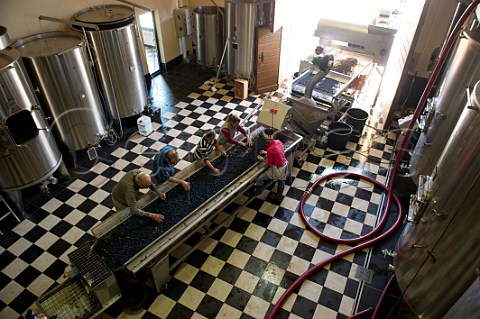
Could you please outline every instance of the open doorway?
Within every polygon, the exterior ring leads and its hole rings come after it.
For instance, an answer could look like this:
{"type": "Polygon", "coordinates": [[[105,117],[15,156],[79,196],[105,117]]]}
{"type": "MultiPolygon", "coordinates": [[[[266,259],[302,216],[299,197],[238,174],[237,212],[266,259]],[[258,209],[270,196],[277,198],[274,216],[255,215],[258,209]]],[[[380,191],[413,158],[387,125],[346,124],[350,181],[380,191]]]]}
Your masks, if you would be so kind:
{"type": "Polygon", "coordinates": [[[394,108],[392,106],[402,84],[400,80],[414,67],[410,62],[417,43],[421,27],[427,13],[429,1],[397,0],[338,0],[333,3],[326,0],[311,1],[307,0],[301,0],[294,2],[285,2],[277,3],[275,9],[275,21],[283,26],[282,45],[282,54],[280,64],[280,79],[284,81],[281,87],[290,88],[294,79],[309,67],[317,44],[326,48],[326,53],[334,54],[336,63],[342,68],[342,62],[354,61],[362,67],[367,64],[365,70],[358,68],[351,77],[361,76],[365,85],[359,86],[359,93],[369,93],[361,96],[368,98],[362,104],[376,110],[370,110],[379,117],[379,129],[383,129],[390,124],[394,108]]]}
{"type": "Polygon", "coordinates": [[[143,40],[144,47],[146,59],[147,64],[149,73],[154,77],[160,73],[160,58],[157,39],[156,34],[155,24],[153,12],[145,12],[147,13],[140,14],[138,19],[143,40]]]}

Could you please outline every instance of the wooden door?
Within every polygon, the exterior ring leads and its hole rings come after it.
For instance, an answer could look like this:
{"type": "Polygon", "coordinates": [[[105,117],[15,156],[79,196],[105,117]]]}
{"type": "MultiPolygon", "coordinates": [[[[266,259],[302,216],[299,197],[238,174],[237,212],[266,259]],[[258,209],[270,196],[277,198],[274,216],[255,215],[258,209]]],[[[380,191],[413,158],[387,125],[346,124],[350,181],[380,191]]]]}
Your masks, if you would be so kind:
{"type": "Polygon", "coordinates": [[[254,89],[257,94],[274,91],[278,89],[279,66],[280,60],[282,29],[281,27],[275,32],[271,32],[269,27],[257,29],[257,37],[258,41],[257,48],[256,79],[254,89]]]}

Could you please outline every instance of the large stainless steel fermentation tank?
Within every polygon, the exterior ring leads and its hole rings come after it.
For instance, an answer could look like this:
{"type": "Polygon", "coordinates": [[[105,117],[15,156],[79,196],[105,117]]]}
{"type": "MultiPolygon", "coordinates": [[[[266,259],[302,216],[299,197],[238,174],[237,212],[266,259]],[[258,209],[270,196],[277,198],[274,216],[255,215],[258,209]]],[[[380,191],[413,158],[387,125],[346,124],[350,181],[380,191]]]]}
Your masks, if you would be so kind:
{"type": "MultiPolygon", "coordinates": [[[[94,269],[88,265],[99,265],[99,269],[107,268],[116,273],[124,270],[136,276],[142,269],[148,272],[156,289],[160,291],[170,277],[170,271],[186,258],[196,247],[187,252],[183,251],[183,257],[176,256],[175,263],[171,264],[168,256],[199,230],[204,230],[204,237],[209,237],[237,212],[230,212],[216,219],[224,209],[242,194],[256,177],[264,171],[265,165],[257,159],[258,151],[266,147],[265,141],[257,137],[263,129],[260,125],[250,130],[254,146],[249,148],[234,148],[227,157],[212,156],[213,163],[222,170],[221,176],[213,176],[209,168],[204,165],[202,161],[196,161],[179,173],[176,177],[190,180],[192,189],[186,193],[182,188],[168,182],[161,185],[160,189],[167,192],[167,201],[159,201],[153,192],[147,193],[139,202],[147,211],[165,214],[165,220],[160,224],[149,219],[131,215],[128,209],[117,213],[93,228],[92,233],[98,238],[91,248],[83,246],[71,253],[83,256],[70,261],[78,270],[85,289],[91,292],[90,296],[96,295],[102,289],[94,290],[85,278],[91,278],[94,269]]],[[[284,142],[286,153],[290,155],[302,138],[297,134],[287,131],[282,131],[276,137],[284,142]]],[[[60,288],[52,292],[48,292],[37,301],[41,309],[45,308],[43,303],[51,304],[49,300],[59,300],[54,294],[63,294],[60,288]]],[[[117,287],[110,281],[108,271],[104,281],[96,282],[95,287],[113,287],[101,295],[105,297],[107,292],[116,291],[117,287]]],[[[65,302],[56,304],[56,308],[45,314],[50,317],[65,309],[65,302]]],[[[97,297],[88,303],[94,305],[98,311],[102,311],[97,297]]],[[[72,304],[71,309],[78,303],[86,303],[69,298],[68,302],[72,304]]],[[[69,289],[72,280],[68,280],[64,289],[69,289]]],[[[119,298],[117,293],[110,294],[111,299],[119,298]]],[[[83,311],[90,315],[96,311],[83,311]]],[[[106,306],[109,302],[104,298],[103,302],[106,306]]],[[[77,317],[63,316],[68,319],[77,317]]]]}
{"type": "Polygon", "coordinates": [[[56,136],[57,143],[65,147],[72,152],[83,150],[89,147],[98,145],[107,134],[107,129],[106,119],[88,60],[83,36],[76,32],[49,32],[34,35],[17,41],[12,46],[20,52],[34,86],[38,87],[38,94],[46,113],[51,119],[51,127],[56,136]]]}
{"type": "Polygon", "coordinates": [[[271,0],[226,0],[225,5],[226,14],[225,15],[225,35],[228,41],[228,45],[226,53],[226,61],[227,73],[233,76],[248,79],[252,77],[257,59],[256,58],[256,43],[257,37],[256,32],[258,27],[264,26],[268,26],[271,20],[271,14],[273,14],[273,8],[274,2],[271,0]]]}
{"type": "Polygon", "coordinates": [[[221,59],[223,42],[223,13],[219,7],[213,6],[201,6],[194,9],[193,11],[195,19],[196,37],[196,50],[197,64],[206,67],[214,67],[219,65],[221,59]]]}
{"type": "Polygon", "coordinates": [[[118,119],[140,114],[148,104],[147,89],[140,54],[140,50],[138,42],[138,33],[135,19],[134,10],[130,7],[122,5],[103,5],[88,8],[76,13],[75,17],[76,21],[97,25],[100,30],[86,30],[87,38],[93,49],[93,61],[104,99],[105,105],[111,118],[118,119]]]}
{"type": "Polygon", "coordinates": [[[438,89],[438,96],[432,107],[428,112],[423,130],[414,150],[410,162],[410,172],[415,183],[417,183],[419,175],[430,175],[433,171],[438,160],[456,124],[466,102],[473,86],[480,78],[480,65],[478,57],[480,56],[480,31],[465,31],[460,38],[457,46],[446,64],[448,68],[445,72],[438,89]]]}
{"type": "Polygon", "coordinates": [[[480,199],[480,81],[478,81],[468,95],[464,104],[460,107],[461,113],[448,141],[430,177],[420,179],[419,188],[416,199],[412,203],[407,223],[398,243],[395,264],[396,275],[404,299],[419,318],[478,318],[480,304],[479,301],[478,268],[480,264],[480,225],[479,221],[480,199]],[[477,297],[473,304],[469,304],[451,317],[444,315],[457,303],[461,304],[465,293],[477,297]]]}
{"type": "MultiPolygon", "coordinates": [[[[20,190],[51,179],[53,174],[62,163],[62,156],[57,146],[26,71],[18,50],[6,47],[0,50],[0,189],[8,193],[9,197],[14,201],[21,211],[24,210],[20,190]]],[[[10,43],[3,36],[1,42],[10,43]]]]}

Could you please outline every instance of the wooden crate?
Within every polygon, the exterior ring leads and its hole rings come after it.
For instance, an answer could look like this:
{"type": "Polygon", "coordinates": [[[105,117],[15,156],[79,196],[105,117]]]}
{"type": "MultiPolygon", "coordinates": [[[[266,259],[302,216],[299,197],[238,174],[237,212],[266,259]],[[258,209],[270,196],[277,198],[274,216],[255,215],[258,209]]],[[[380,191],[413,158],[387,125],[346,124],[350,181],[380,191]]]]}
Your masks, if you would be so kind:
{"type": "Polygon", "coordinates": [[[235,87],[234,85],[235,98],[244,99],[246,99],[248,96],[248,80],[238,78],[236,79],[235,80],[235,87]]]}

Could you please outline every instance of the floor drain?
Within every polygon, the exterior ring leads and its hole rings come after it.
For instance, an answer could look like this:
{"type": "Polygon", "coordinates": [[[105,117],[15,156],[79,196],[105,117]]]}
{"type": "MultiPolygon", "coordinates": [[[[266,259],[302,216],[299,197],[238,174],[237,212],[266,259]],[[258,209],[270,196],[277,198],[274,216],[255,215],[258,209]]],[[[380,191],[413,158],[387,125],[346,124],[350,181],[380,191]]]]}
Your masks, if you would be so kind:
{"type": "Polygon", "coordinates": [[[358,266],[354,275],[355,278],[363,281],[370,284],[372,282],[374,271],[360,266],[358,266]]]}

